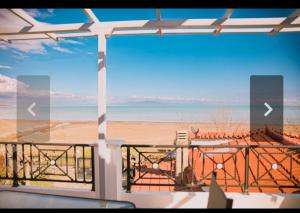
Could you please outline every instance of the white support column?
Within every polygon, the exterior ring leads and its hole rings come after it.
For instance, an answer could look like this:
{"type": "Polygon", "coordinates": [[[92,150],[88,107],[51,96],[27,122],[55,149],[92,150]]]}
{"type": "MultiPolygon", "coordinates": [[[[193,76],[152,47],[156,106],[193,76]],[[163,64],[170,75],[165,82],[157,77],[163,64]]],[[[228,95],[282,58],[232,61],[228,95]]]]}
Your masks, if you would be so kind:
{"type": "Polygon", "coordinates": [[[105,35],[98,35],[98,129],[99,135],[98,139],[101,140],[105,140],[102,142],[105,142],[106,130],[106,40],[105,35]]]}
{"type": "Polygon", "coordinates": [[[107,162],[106,161],[106,105],[106,39],[104,33],[100,33],[98,36],[98,143],[99,165],[99,180],[95,180],[100,182],[99,187],[99,195],[101,199],[105,199],[106,191],[106,185],[105,170],[107,162]]]}

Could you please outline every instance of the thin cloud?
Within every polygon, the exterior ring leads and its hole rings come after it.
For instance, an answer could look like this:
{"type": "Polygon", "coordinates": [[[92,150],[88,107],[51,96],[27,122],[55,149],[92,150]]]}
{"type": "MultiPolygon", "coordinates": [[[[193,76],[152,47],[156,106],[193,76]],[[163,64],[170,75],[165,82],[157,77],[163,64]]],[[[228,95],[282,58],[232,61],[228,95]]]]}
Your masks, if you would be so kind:
{"type": "Polygon", "coordinates": [[[17,79],[11,78],[7,76],[0,74],[0,97],[4,98],[15,97],[16,93],[16,89],[18,84],[22,89],[22,91],[27,89],[28,87],[29,86],[21,82],[18,82],[17,79]]]}
{"type": "MultiPolygon", "coordinates": [[[[0,74],[0,100],[3,99],[7,100],[8,99],[12,99],[16,97],[17,91],[17,87],[19,87],[22,94],[22,95],[29,96],[35,95],[33,96],[38,96],[42,95],[43,96],[49,94],[48,92],[42,91],[32,91],[29,86],[25,83],[17,80],[17,79],[9,77],[5,75],[0,74]]],[[[77,103],[86,104],[96,104],[97,102],[97,96],[91,96],[81,95],[63,92],[57,91],[50,91],[50,96],[53,101],[59,103],[66,101],[65,102],[77,103]]]]}
{"type": "Polygon", "coordinates": [[[128,98],[132,100],[143,101],[171,101],[188,102],[209,102],[209,100],[208,99],[200,98],[190,98],[182,97],[164,96],[138,96],[134,95],[128,98]]]}
{"type": "Polygon", "coordinates": [[[43,54],[43,55],[47,53],[47,51],[46,47],[48,47],[61,52],[68,53],[72,53],[73,51],[64,47],[61,47],[60,44],[65,43],[77,45],[77,44],[81,44],[81,42],[69,39],[65,39],[58,42],[48,39],[40,39],[38,40],[32,40],[14,41],[11,43],[4,42],[0,42],[0,49],[11,49],[19,51],[23,53],[39,54],[43,54]]]}
{"type": "Polygon", "coordinates": [[[26,11],[28,14],[34,18],[40,18],[45,19],[43,18],[51,17],[55,15],[54,13],[54,9],[47,9],[47,10],[42,12],[41,10],[35,9],[26,9],[26,11]]]}
{"type": "MultiPolygon", "coordinates": [[[[187,103],[208,104],[216,104],[225,105],[230,104],[245,105],[249,105],[249,102],[238,99],[234,100],[226,101],[217,99],[199,98],[180,97],[166,96],[143,96],[131,95],[133,96],[125,97],[108,97],[108,104],[124,104],[129,103],[148,102],[169,103],[179,104],[183,103],[187,103]]],[[[300,97],[290,97],[284,98],[284,102],[285,106],[300,106],[300,97]]]]}
{"type": "Polygon", "coordinates": [[[0,69],[12,69],[12,67],[7,65],[1,65],[0,63],[0,69]]]}
{"type": "Polygon", "coordinates": [[[96,104],[97,102],[97,96],[86,96],[82,95],[74,94],[63,92],[55,91],[51,91],[50,93],[51,97],[52,97],[58,100],[62,99],[63,100],[67,99],[70,100],[74,100],[82,102],[92,103],[96,104]]]}
{"type": "Polygon", "coordinates": [[[13,53],[13,57],[18,60],[21,60],[27,57],[25,54],[19,51],[13,50],[12,53],[13,53]]]}
{"type": "Polygon", "coordinates": [[[62,47],[56,46],[58,47],[53,47],[53,49],[59,51],[59,52],[68,53],[74,53],[70,50],[62,47]]]}
{"type": "Polygon", "coordinates": [[[78,44],[82,45],[83,43],[79,41],[70,39],[64,39],[59,41],[62,43],[71,44],[78,44]]]}
{"type": "Polygon", "coordinates": [[[15,41],[11,43],[1,42],[0,45],[0,49],[12,49],[20,51],[24,53],[42,54],[46,54],[46,50],[45,46],[49,46],[54,45],[54,41],[48,40],[27,40],[25,41],[15,41]]]}
{"type": "Polygon", "coordinates": [[[300,97],[289,97],[284,99],[284,104],[287,106],[300,106],[300,97]]]}
{"type": "Polygon", "coordinates": [[[150,102],[169,103],[212,103],[212,101],[204,98],[190,98],[182,97],[162,96],[139,96],[133,95],[129,97],[108,97],[108,104],[124,104],[128,103],[145,102],[150,102]]]}

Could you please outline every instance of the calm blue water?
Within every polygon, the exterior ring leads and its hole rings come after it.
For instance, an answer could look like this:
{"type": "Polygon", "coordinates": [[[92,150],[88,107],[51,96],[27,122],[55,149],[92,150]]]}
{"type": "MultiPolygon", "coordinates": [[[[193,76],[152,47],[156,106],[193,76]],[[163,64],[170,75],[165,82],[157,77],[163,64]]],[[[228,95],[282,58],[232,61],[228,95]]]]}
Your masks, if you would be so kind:
{"type": "MultiPolygon", "coordinates": [[[[249,122],[249,118],[250,110],[248,106],[194,106],[180,105],[176,106],[168,105],[161,105],[157,106],[107,106],[107,119],[111,121],[142,121],[165,122],[231,122],[249,122]]],[[[76,107],[51,107],[51,120],[86,120],[97,121],[97,106],[78,106],[76,107]]],[[[300,107],[286,106],[284,112],[284,119],[286,123],[300,123],[300,107]]],[[[15,119],[16,109],[12,107],[0,107],[0,118],[4,118],[15,119]]]]}

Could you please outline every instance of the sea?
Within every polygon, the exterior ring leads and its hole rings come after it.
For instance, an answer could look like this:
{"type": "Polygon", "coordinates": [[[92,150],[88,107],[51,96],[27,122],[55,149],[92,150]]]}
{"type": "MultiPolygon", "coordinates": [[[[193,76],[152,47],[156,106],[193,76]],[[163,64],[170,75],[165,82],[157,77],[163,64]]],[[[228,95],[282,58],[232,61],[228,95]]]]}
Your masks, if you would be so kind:
{"type": "MultiPolygon", "coordinates": [[[[248,123],[250,119],[250,107],[238,105],[234,106],[206,105],[172,105],[168,104],[150,105],[130,104],[132,105],[111,105],[107,106],[107,121],[137,121],[160,122],[204,122],[202,123],[221,122],[244,122],[248,123]]],[[[50,116],[51,120],[78,121],[97,121],[97,106],[52,106],[50,110],[50,116]]],[[[300,123],[300,106],[284,106],[284,122],[289,124],[296,123],[300,123]]],[[[0,106],[0,119],[16,119],[16,108],[14,107],[0,106]]]]}

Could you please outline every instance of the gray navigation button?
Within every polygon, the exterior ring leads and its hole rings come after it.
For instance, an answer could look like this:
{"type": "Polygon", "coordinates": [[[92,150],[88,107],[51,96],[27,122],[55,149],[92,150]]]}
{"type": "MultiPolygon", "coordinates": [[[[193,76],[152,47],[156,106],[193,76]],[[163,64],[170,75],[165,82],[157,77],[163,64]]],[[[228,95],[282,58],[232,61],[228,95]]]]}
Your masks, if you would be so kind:
{"type": "Polygon", "coordinates": [[[254,134],[265,130],[271,131],[275,134],[282,139],[281,133],[283,129],[283,76],[277,75],[255,75],[250,77],[250,127],[251,135],[251,140],[256,141],[264,141],[266,137],[260,137],[254,134]]]}
{"type": "Polygon", "coordinates": [[[42,142],[49,141],[50,125],[50,80],[49,76],[39,75],[22,75],[17,77],[17,125],[18,141],[25,142],[42,142]]]}

